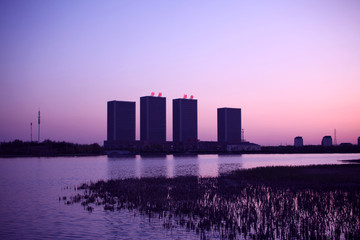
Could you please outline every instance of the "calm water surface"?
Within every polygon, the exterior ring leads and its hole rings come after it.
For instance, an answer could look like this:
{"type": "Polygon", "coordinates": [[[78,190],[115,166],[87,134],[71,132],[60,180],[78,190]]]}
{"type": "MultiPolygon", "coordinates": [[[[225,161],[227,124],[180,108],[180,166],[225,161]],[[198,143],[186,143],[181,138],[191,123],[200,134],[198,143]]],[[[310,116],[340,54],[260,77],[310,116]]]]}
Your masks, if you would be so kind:
{"type": "Polygon", "coordinates": [[[355,159],[360,159],[360,154],[295,154],[291,155],[209,155],[187,156],[142,157],[138,156],[127,158],[109,158],[105,156],[93,157],[22,158],[0,158],[0,239],[140,239],[189,239],[200,238],[194,233],[181,228],[164,229],[161,220],[148,218],[126,210],[120,212],[106,212],[99,208],[92,213],[86,212],[80,204],[66,206],[63,201],[58,201],[59,197],[72,195],[76,192],[73,188],[85,182],[96,181],[101,179],[161,176],[172,177],[185,175],[210,176],[214,177],[232,170],[262,166],[329,164],[340,164],[338,160],[355,159]]]}

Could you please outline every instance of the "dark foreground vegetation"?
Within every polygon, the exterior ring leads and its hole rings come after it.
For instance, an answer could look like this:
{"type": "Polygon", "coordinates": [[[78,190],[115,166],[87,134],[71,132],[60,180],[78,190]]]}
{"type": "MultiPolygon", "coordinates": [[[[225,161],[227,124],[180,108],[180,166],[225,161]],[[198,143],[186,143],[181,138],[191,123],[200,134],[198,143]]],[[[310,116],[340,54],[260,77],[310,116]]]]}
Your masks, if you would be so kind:
{"type": "Polygon", "coordinates": [[[104,148],[95,143],[93,144],[77,144],[65,142],[58,142],[47,140],[39,143],[37,142],[25,142],[18,140],[10,142],[6,142],[0,143],[0,157],[25,156],[80,156],[99,155],[104,154],[104,148]]]}
{"type": "Polygon", "coordinates": [[[360,239],[360,164],[345,164],[343,165],[330,165],[295,167],[272,167],[241,170],[215,178],[181,177],[171,178],[150,178],[101,181],[80,186],[81,193],[68,198],[61,198],[67,204],[80,203],[90,212],[101,206],[108,211],[128,209],[148,216],[149,220],[153,217],[161,218],[165,228],[183,227],[190,231],[196,231],[202,239],[212,237],[224,239],[360,239]]]}

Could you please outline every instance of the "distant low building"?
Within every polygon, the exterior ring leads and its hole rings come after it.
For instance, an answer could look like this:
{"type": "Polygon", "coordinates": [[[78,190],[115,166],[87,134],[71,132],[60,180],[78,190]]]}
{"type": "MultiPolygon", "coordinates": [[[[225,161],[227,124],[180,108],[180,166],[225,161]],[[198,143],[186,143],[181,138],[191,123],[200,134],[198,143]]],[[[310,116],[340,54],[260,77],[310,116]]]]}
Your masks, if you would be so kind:
{"type": "Polygon", "coordinates": [[[360,147],[360,137],[358,137],[358,144],[360,147]]]}
{"type": "Polygon", "coordinates": [[[321,145],[327,147],[327,146],[331,146],[333,145],[332,138],[331,136],[324,136],[322,140],[322,141],[321,145]]]}
{"type": "Polygon", "coordinates": [[[351,143],[342,143],[338,146],[343,147],[350,147],[354,145],[351,143]]]}
{"type": "Polygon", "coordinates": [[[294,138],[294,147],[302,147],[303,145],[303,138],[300,136],[298,136],[294,138]]]}
{"type": "Polygon", "coordinates": [[[261,149],[260,145],[248,142],[241,142],[243,143],[234,144],[230,144],[226,146],[227,153],[228,152],[251,152],[260,151],[261,149]]]}

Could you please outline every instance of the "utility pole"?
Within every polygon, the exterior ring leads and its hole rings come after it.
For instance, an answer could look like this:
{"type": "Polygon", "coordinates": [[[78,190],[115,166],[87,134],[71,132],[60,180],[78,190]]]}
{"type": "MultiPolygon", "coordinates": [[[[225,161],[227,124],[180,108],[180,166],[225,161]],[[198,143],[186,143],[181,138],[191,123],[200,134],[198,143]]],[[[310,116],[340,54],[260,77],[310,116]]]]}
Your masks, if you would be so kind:
{"type": "Polygon", "coordinates": [[[40,143],[40,109],[38,112],[38,143],[40,143]]]}

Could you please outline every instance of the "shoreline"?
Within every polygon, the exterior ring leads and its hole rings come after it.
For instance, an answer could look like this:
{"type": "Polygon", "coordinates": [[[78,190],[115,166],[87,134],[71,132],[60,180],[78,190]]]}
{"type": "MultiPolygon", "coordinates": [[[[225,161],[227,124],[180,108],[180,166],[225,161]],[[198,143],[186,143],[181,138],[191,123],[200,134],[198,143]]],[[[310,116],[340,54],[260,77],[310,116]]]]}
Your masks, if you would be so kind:
{"type": "MultiPolygon", "coordinates": [[[[145,157],[156,157],[158,156],[163,157],[168,155],[172,155],[176,157],[188,157],[200,155],[212,155],[229,156],[233,156],[246,154],[251,155],[288,155],[305,154],[303,155],[312,154],[318,155],[325,154],[360,154],[356,152],[332,152],[302,153],[286,153],[288,152],[281,153],[259,152],[248,152],[234,153],[212,152],[203,152],[201,153],[147,153],[125,154],[121,155],[111,156],[105,153],[97,153],[93,154],[91,153],[69,154],[42,154],[38,155],[34,154],[33,155],[29,154],[29,155],[20,154],[2,155],[0,153],[0,158],[30,158],[35,157],[39,158],[58,157],[78,157],[101,156],[108,156],[109,158],[118,159],[132,157],[140,156],[145,157]]],[[[352,160],[340,160],[338,161],[349,162],[355,161],[354,162],[360,163],[360,159],[356,159],[352,160]]]]}
{"type": "Polygon", "coordinates": [[[125,145],[121,147],[107,148],[96,143],[90,144],[81,144],[65,142],[59,142],[48,140],[41,142],[25,142],[18,140],[11,142],[4,142],[0,143],[0,157],[35,157],[80,156],[94,156],[107,155],[110,157],[116,157],[142,155],[144,156],[165,155],[171,154],[174,155],[185,156],[210,154],[227,155],[256,154],[333,154],[360,153],[360,145],[355,145],[349,144],[326,147],[315,145],[306,145],[302,147],[286,146],[260,146],[252,143],[248,143],[243,146],[240,144],[237,148],[231,145],[218,144],[217,142],[199,142],[204,144],[204,146],[196,145],[185,145],[180,148],[173,148],[170,141],[162,145],[142,145],[142,143],[138,143],[134,146],[129,146],[125,145]],[[249,148],[256,145],[256,148],[249,148]]]}

